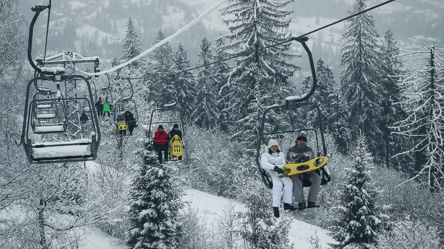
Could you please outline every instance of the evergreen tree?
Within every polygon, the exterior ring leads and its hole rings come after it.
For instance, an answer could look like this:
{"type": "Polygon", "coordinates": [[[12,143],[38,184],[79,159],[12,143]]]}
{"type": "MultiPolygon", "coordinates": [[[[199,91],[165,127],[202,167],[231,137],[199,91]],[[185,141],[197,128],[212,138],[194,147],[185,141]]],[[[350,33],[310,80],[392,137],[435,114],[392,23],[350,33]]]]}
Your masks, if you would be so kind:
{"type": "Polygon", "coordinates": [[[323,127],[328,131],[334,131],[335,113],[335,108],[334,104],[336,100],[335,92],[334,87],[336,84],[332,70],[330,67],[328,67],[323,59],[319,59],[317,63],[316,73],[317,75],[318,83],[317,90],[318,96],[314,96],[313,99],[317,101],[322,112],[323,120],[323,127]]]}
{"type": "Polygon", "coordinates": [[[404,119],[407,117],[405,112],[400,105],[396,105],[393,103],[399,103],[401,96],[401,90],[397,83],[403,66],[399,56],[400,50],[396,42],[393,37],[394,32],[389,29],[385,34],[382,48],[383,68],[384,71],[382,84],[383,86],[383,99],[382,103],[383,111],[380,125],[379,125],[383,135],[382,140],[384,149],[381,150],[380,159],[384,162],[387,168],[388,167],[397,169],[408,168],[413,159],[410,155],[401,156],[392,162],[391,157],[404,151],[409,144],[409,140],[400,136],[393,136],[390,129],[396,121],[404,119]]]}
{"type": "Polygon", "coordinates": [[[241,237],[246,241],[249,246],[248,248],[267,248],[282,249],[293,248],[293,244],[289,244],[288,236],[289,234],[290,220],[283,218],[277,222],[271,213],[270,200],[272,198],[264,198],[263,193],[265,192],[269,193],[268,189],[266,189],[264,185],[260,185],[263,186],[254,190],[247,191],[246,202],[247,213],[240,213],[241,231],[241,237]]]}
{"type": "MultiPolygon", "coordinates": [[[[335,120],[335,106],[334,104],[336,100],[335,92],[333,88],[336,83],[335,82],[332,70],[328,67],[323,59],[318,59],[316,68],[317,84],[316,91],[310,99],[310,101],[318,105],[321,110],[322,114],[322,124],[324,129],[329,131],[333,131],[334,124],[335,120]]],[[[319,127],[318,117],[318,113],[317,109],[313,106],[307,106],[306,111],[304,112],[309,119],[313,127],[319,127]]],[[[310,91],[312,86],[312,77],[310,76],[303,81],[304,92],[310,91]]]]}
{"type": "Polygon", "coordinates": [[[338,90],[336,94],[335,107],[335,115],[334,130],[333,134],[334,140],[339,152],[344,155],[348,155],[350,150],[351,140],[351,134],[352,132],[348,125],[348,121],[350,117],[350,114],[348,106],[345,102],[338,90]]]}
{"type": "Polygon", "coordinates": [[[236,121],[234,137],[251,146],[251,142],[255,140],[259,125],[258,117],[265,107],[283,99],[288,92],[286,88],[288,84],[287,80],[298,67],[290,63],[297,55],[288,53],[290,43],[277,44],[288,40],[289,35],[286,31],[291,20],[292,11],[283,10],[292,1],[278,2],[267,0],[248,0],[244,1],[234,1],[228,6],[222,9],[222,15],[234,18],[225,20],[231,34],[219,38],[230,42],[218,48],[232,56],[237,56],[235,65],[229,76],[228,82],[222,89],[229,88],[231,92],[227,108],[223,110],[231,114],[236,121]],[[274,47],[264,48],[276,44],[274,47]]]}
{"type": "MultiPolygon", "coordinates": [[[[146,84],[146,88],[150,90],[149,91],[146,97],[148,102],[153,102],[160,106],[170,103],[175,100],[174,89],[172,82],[173,75],[172,71],[173,59],[173,52],[171,47],[169,43],[166,43],[161,46],[153,51],[153,62],[150,66],[146,72],[144,76],[144,80],[146,84]]],[[[165,35],[160,30],[154,43],[155,44],[164,39],[165,39],[165,35]]]]}
{"type": "MultiPolygon", "coordinates": [[[[201,127],[205,127],[208,129],[217,127],[219,122],[219,111],[217,103],[217,96],[218,92],[217,85],[217,76],[215,73],[216,68],[214,64],[210,65],[204,66],[197,75],[196,98],[194,104],[195,108],[191,116],[192,120],[201,127]]],[[[201,43],[201,51],[199,55],[199,64],[204,65],[211,64],[214,60],[214,56],[212,52],[210,42],[204,37],[201,43]]]]}
{"type": "MultiPolygon", "coordinates": [[[[123,50],[122,53],[123,53],[120,59],[124,61],[127,61],[139,55],[142,51],[140,47],[142,45],[140,40],[138,40],[138,36],[134,28],[133,22],[130,16],[127,24],[127,28],[126,35],[123,42],[122,46],[123,50]]],[[[133,67],[139,67],[140,65],[140,61],[135,61],[130,64],[132,68],[133,67]]]]}
{"type": "Polygon", "coordinates": [[[181,44],[179,44],[178,49],[175,54],[173,60],[174,63],[173,70],[172,80],[174,97],[173,99],[177,104],[178,109],[182,117],[182,119],[187,118],[190,116],[194,109],[194,101],[196,93],[196,81],[192,72],[188,70],[190,68],[190,64],[187,53],[181,44]]]}
{"type": "Polygon", "coordinates": [[[340,217],[336,222],[337,231],[333,237],[340,243],[337,245],[331,245],[335,248],[371,248],[370,246],[376,243],[377,233],[380,228],[382,223],[380,217],[379,212],[375,205],[377,193],[371,183],[370,169],[372,159],[366,148],[365,139],[361,136],[358,140],[356,150],[353,156],[355,160],[353,168],[349,170],[341,200],[340,217]]]}
{"type": "Polygon", "coordinates": [[[442,135],[444,121],[444,117],[442,112],[444,101],[443,77],[444,73],[443,60],[443,55],[441,51],[432,47],[425,50],[412,53],[406,56],[407,61],[413,63],[413,70],[408,72],[402,77],[401,84],[403,98],[399,103],[408,114],[408,117],[394,124],[394,133],[414,140],[413,146],[401,154],[413,154],[415,158],[415,164],[414,173],[419,179],[426,174],[427,179],[420,179],[426,181],[432,191],[437,189],[442,188],[444,178],[443,163],[444,153],[442,145],[444,143],[442,135]]]}
{"type": "MultiPolygon", "coordinates": [[[[359,135],[359,130],[362,130],[367,140],[369,151],[374,154],[380,153],[380,140],[382,136],[377,123],[382,113],[381,102],[383,97],[382,95],[381,78],[382,74],[381,69],[382,62],[379,50],[378,40],[379,36],[375,28],[373,17],[366,12],[352,18],[347,21],[347,32],[343,35],[344,45],[341,49],[343,53],[341,61],[341,65],[345,68],[340,77],[341,91],[350,111],[350,116],[348,122],[352,132],[354,142],[359,135]]],[[[353,13],[360,12],[366,8],[365,0],[357,0],[353,6],[353,13]]]]}
{"type": "Polygon", "coordinates": [[[146,249],[150,248],[157,249],[179,248],[177,241],[181,233],[180,221],[178,220],[179,216],[179,211],[183,206],[181,199],[182,194],[179,188],[175,184],[171,176],[173,175],[176,169],[174,167],[164,164],[159,164],[155,154],[146,150],[142,152],[143,162],[140,167],[138,174],[134,180],[131,192],[132,200],[130,204],[130,219],[132,226],[129,233],[129,237],[127,244],[131,249],[141,248],[146,249]]]}
{"type": "Polygon", "coordinates": [[[219,111],[219,124],[222,131],[228,131],[228,128],[232,126],[232,122],[229,120],[234,120],[230,116],[230,112],[226,111],[230,108],[229,104],[231,97],[231,93],[228,88],[222,88],[228,81],[230,66],[223,60],[226,59],[226,54],[223,49],[219,49],[224,45],[222,38],[216,41],[216,47],[217,47],[214,59],[215,61],[214,77],[216,81],[217,95],[217,104],[219,111]]]}

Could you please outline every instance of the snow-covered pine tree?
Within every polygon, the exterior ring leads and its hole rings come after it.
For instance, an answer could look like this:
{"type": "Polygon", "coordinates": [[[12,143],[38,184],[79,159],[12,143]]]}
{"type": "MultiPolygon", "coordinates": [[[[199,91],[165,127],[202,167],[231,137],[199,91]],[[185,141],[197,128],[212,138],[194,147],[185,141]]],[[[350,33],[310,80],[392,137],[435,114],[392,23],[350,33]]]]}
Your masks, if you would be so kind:
{"type": "Polygon", "coordinates": [[[215,73],[215,64],[208,65],[214,62],[214,56],[211,49],[211,43],[204,37],[201,42],[201,50],[199,55],[199,62],[198,64],[203,66],[197,75],[196,96],[194,104],[195,108],[191,116],[192,121],[200,126],[208,129],[213,128],[218,128],[219,120],[219,111],[217,103],[218,91],[217,76],[215,73]]]}
{"type": "Polygon", "coordinates": [[[333,238],[340,243],[336,245],[331,245],[335,248],[367,248],[376,242],[377,232],[381,227],[382,223],[379,212],[375,205],[377,193],[371,183],[370,168],[373,166],[371,157],[367,150],[365,142],[365,138],[362,136],[358,138],[356,150],[353,155],[355,161],[353,168],[348,170],[348,174],[341,199],[340,216],[336,222],[336,231],[333,238]]]}
{"type": "Polygon", "coordinates": [[[161,249],[180,248],[177,242],[181,232],[179,217],[179,211],[183,206],[181,199],[182,192],[171,177],[177,169],[167,164],[159,164],[155,153],[145,150],[140,153],[142,153],[143,163],[141,163],[138,174],[134,180],[131,191],[130,215],[131,227],[127,241],[127,245],[132,249],[161,249]]]}
{"type": "MultiPolygon", "coordinates": [[[[153,102],[159,107],[172,102],[175,98],[174,91],[174,86],[172,83],[173,71],[172,73],[173,57],[173,52],[171,47],[169,43],[166,43],[161,46],[153,51],[153,62],[148,68],[144,76],[144,80],[146,83],[146,87],[149,91],[146,96],[146,100],[149,104],[153,102]]],[[[160,30],[154,43],[155,44],[164,39],[165,35],[160,30]]]]}
{"type": "Polygon", "coordinates": [[[427,175],[427,179],[422,179],[422,181],[426,181],[431,191],[442,188],[444,183],[444,172],[443,163],[444,153],[442,144],[444,143],[442,133],[444,129],[444,116],[441,110],[444,108],[444,77],[443,79],[444,71],[443,63],[444,54],[442,49],[436,49],[433,47],[424,49],[406,55],[407,62],[413,69],[409,71],[402,77],[401,84],[403,100],[399,103],[408,114],[408,117],[395,123],[393,129],[393,133],[413,139],[413,146],[402,154],[414,154],[415,160],[415,178],[420,178],[427,175]]]}
{"type": "MultiPolygon", "coordinates": [[[[123,42],[122,47],[123,49],[122,54],[123,55],[119,58],[124,61],[127,61],[137,56],[142,52],[141,48],[141,44],[142,45],[140,40],[138,40],[138,36],[134,28],[133,22],[130,16],[127,24],[127,28],[126,35],[123,42]]],[[[130,64],[131,67],[136,67],[136,68],[140,66],[140,60],[136,61],[135,61],[130,64]]]]}
{"type": "Polygon", "coordinates": [[[245,194],[245,200],[247,211],[246,213],[239,213],[240,217],[239,221],[241,222],[240,235],[247,243],[247,248],[265,248],[282,249],[293,248],[293,244],[290,244],[288,239],[290,224],[290,219],[284,217],[277,221],[272,214],[270,191],[263,185],[258,188],[246,188],[249,189],[245,194]],[[264,198],[264,193],[268,193],[266,195],[264,198]]]}
{"type": "Polygon", "coordinates": [[[220,40],[216,40],[216,49],[214,59],[215,63],[214,68],[215,66],[215,77],[217,84],[216,88],[218,89],[217,102],[218,108],[220,112],[219,115],[219,123],[221,130],[226,131],[232,126],[232,122],[233,118],[230,117],[230,113],[223,110],[229,109],[229,104],[231,97],[231,93],[228,88],[222,89],[224,85],[228,82],[230,68],[227,62],[225,61],[227,56],[223,49],[218,48],[223,47],[224,43],[222,39],[218,39],[220,40]]]}
{"type": "Polygon", "coordinates": [[[196,92],[196,80],[192,72],[188,70],[190,67],[190,61],[189,63],[187,52],[181,44],[179,44],[178,49],[174,55],[173,60],[174,64],[172,72],[172,79],[174,98],[171,100],[177,103],[177,107],[183,120],[188,119],[193,111],[194,109],[194,103],[196,92]]]}
{"type": "MultiPolygon", "coordinates": [[[[317,83],[317,87],[315,92],[311,98],[310,97],[310,101],[315,103],[321,108],[322,116],[323,128],[329,131],[333,131],[334,124],[336,115],[334,103],[335,103],[336,99],[334,88],[333,88],[336,84],[332,70],[327,66],[324,60],[321,57],[317,62],[316,69],[317,83]]],[[[317,109],[312,106],[308,106],[306,112],[305,110],[306,115],[309,119],[309,121],[313,127],[319,127],[318,118],[318,113],[317,109]]],[[[304,91],[306,92],[310,91],[312,86],[312,77],[310,76],[303,81],[304,91]]]]}
{"type": "Polygon", "coordinates": [[[288,85],[287,79],[299,68],[289,62],[298,55],[288,52],[291,43],[284,43],[291,36],[287,31],[291,18],[292,11],[284,10],[292,1],[279,2],[270,0],[248,0],[244,1],[234,1],[221,10],[223,15],[232,18],[224,20],[231,34],[218,38],[228,42],[218,48],[231,56],[237,56],[234,67],[230,73],[228,82],[223,88],[230,88],[231,94],[227,107],[223,111],[231,114],[236,122],[234,137],[239,139],[250,147],[258,132],[259,123],[258,117],[265,107],[282,100],[289,92],[285,90],[288,85]]]}
{"type": "MultiPolygon", "coordinates": [[[[340,75],[341,90],[344,99],[349,107],[350,114],[348,127],[352,128],[353,141],[356,141],[361,129],[367,140],[369,151],[374,154],[379,153],[380,145],[380,140],[382,136],[377,123],[382,112],[381,103],[383,98],[382,94],[381,79],[382,73],[381,68],[382,62],[378,42],[379,36],[375,28],[373,17],[367,12],[351,18],[347,22],[347,30],[341,39],[345,42],[341,50],[343,53],[341,61],[341,65],[345,68],[340,75]]],[[[354,4],[352,13],[360,12],[366,8],[365,0],[356,0],[354,4]]]]}
{"type": "Polygon", "coordinates": [[[399,76],[401,73],[402,63],[399,57],[400,53],[400,50],[393,36],[394,32],[390,29],[386,31],[384,38],[384,42],[382,46],[382,58],[384,62],[382,65],[383,71],[383,79],[382,83],[384,96],[382,104],[383,108],[382,116],[380,125],[383,135],[382,139],[384,148],[378,156],[379,160],[385,163],[386,167],[401,170],[404,168],[409,168],[413,161],[414,161],[411,155],[406,155],[396,158],[396,160],[391,160],[392,156],[404,151],[408,148],[410,141],[404,137],[398,136],[393,136],[390,129],[396,121],[404,119],[407,117],[405,112],[400,105],[393,104],[399,102],[401,98],[401,90],[398,84],[399,76]]]}
{"type": "Polygon", "coordinates": [[[323,124],[324,128],[328,131],[333,131],[335,126],[334,125],[336,115],[335,108],[334,104],[336,100],[335,92],[334,88],[336,85],[332,69],[327,65],[323,59],[319,59],[317,63],[316,74],[317,74],[318,86],[317,91],[319,95],[312,98],[315,100],[317,100],[323,115],[323,124]]]}

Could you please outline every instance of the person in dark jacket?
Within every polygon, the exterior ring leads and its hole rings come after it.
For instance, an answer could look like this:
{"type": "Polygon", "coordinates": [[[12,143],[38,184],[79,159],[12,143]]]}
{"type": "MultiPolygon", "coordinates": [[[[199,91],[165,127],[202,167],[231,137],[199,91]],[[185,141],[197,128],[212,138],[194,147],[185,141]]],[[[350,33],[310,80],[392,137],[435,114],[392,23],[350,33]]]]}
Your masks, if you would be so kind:
{"type": "Polygon", "coordinates": [[[126,135],[127,124],[126,121],[125,117],[125,113],[122,112],[121,115],[118,116],[116,120],[118,124],[118,128],[120,136],[121,135],[126,135]]]}
{"type": "Polygon", "coordinates": [[[103,115],[103,104],[100,96],[98,100],[95,104],[95,105],[97,112],[98,117],[104,116],[103,115]]]}
{"type": "MultiPolygon", "coordinates": [[[[321,182],[321,178],[315,171],[311,171],[306,173],[291,177],[293,181],[293,192],[295,200],[298,204],[300,210],[305,209],[306,207],[310,208],[314,207],[318,207],[316,204],[317,198],[320,188],[321,182]],[[303,192],[303,179],[305,178],[309,179],[311,183],[308,199],[308,205],[305,204],[303,192]]],[[[306,145],[307,139],[305,133],[300,133],[296,140],[296,145],[290,148],[287,154],[286,159],[288,163],[301,163],[309,160],[315,158],[314,152],[311,148],[306,145]]]]}
{"type": "Polygon", "coordinates": [[[136,126],[136,121],[133,115],[130,111],[126,111],[125,113],[125,117],[128,128],[130,135],[132,135],[134,129],[137,125],[136,126]]]}
{"type": "Polygon", "coordinates": [[[158,152],[158,159],[161,164],[162,162],[162,151],[164,151],[164,158],[166,162],[168,159],[168,133],[165,132],[162,125],[159,125],[158,128],[155,133],[154,140],[155,143],[154,144],[155,148],[158,152]]]}
{"type": "Polygon", "coordinates": [[[173,138],[175,136],[173,135],[178,135],[182,141],[182,133],[179,129],[178,124],[174,124],[173,128],[169,133],[169,140],[173,138]]]}
{"type": "Polygon", "coordinates": [[[88,117],[85,112],[83,112],[80,118],[80,121],[83,123],[81,124],[85,124],[88,120],[88,117]]]}

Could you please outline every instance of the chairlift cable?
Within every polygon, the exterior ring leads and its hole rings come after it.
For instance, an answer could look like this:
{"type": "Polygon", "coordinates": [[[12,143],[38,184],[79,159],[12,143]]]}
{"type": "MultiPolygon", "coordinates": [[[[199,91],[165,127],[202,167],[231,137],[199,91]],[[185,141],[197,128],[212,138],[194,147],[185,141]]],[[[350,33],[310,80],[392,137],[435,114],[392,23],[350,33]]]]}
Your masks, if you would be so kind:
{"type": "MultiPolygon", "coordinates": [[[[344,21],[361,14],[380,7],[396,0],[389,0],[382,3],[366,9],[347,17],[324,26],[317,29],[304,34],[297,37],[292,37],[285,41],[281,42],[268,46],[262,48],[256,49],[251,53],[241,53],[237,55],[202,65],[187,69],[181,70],[185,72],[195,70],[203,67],[230,60],[238,57],[245,56],[249,55],[260,50],[262,50],[274,47],[296,40],[300,39],[308,35],[319,31],[326,28],[344,21]]],[[[88,73],[81,70],[77,68],[80,72],[89,76],[98,75],[104,74],[110,72],[117,70],[123,67],[133,61],[139,59],[138,57],[144,56],[146,54],[150,51],[154,49],[155,46],[160,46],[167,42],[177,35],[179,32],[178,30],[176,33],[171,36],[166,38],[141,54],[130,60],[107,70],[103,72],[97,73],[88,73]]],[[[212,9],[216,7],[224,1],[220,0],[218,3],[208,10],[197,19],[202,18],[212,11],[212,9]]]]}
{"type": "Polygon", "coordinates": [[[258,51],[274,47],[290,42],[294,40],[297,40],[310,34],[314,33],[331,26],[347,20],[356,16],[364,13],[387,4],[396,0],[389,0],[387,1],[369,8],[357,13],[329,24],[304,34],[297,37],[292,37],[289,39],[285,41],[281,42],[268,46],[263,47],[256,50],[251,53],[243,53],[223,59],[209,63],[203,65],[188,69],[183,70],[185,71],[190,71],[194,70],[221,62],[233,59],[242,56],[246,56],[258,51]]]}
{"type": "Polygon", "coordinates": [[[48,40],[49,27],[50,19],[51,5],[51,1],[53,0],[49,0],[48,11],[47,27],[46,32],[46,36],[45,45],[44,56],[43,61],[47,60],[46,59],[47,44],[48,40]]]}

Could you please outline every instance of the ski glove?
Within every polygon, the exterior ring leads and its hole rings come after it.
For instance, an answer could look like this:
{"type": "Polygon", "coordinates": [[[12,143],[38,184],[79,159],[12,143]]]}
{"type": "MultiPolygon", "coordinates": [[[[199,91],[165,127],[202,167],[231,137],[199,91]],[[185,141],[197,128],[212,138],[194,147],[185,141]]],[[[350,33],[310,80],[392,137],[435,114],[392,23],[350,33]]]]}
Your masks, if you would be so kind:
{"type": "Polygon", "coordinates": [[[277,166],[275,166],[274,168],[274,172],[275,171],[280,174],[283,174],[285,171],[277,166]]]}

